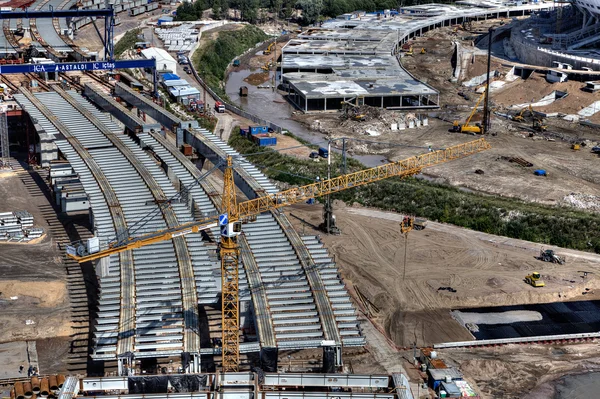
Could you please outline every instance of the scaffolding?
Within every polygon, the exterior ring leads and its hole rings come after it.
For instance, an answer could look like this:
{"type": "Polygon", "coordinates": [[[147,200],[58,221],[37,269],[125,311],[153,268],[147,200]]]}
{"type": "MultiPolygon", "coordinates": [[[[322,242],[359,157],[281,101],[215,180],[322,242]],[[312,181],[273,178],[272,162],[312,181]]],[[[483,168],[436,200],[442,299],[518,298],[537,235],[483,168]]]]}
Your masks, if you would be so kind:
{"type": "Polygon", "coordinates": [[[7,122],[7,116],[5,107],[0,106],[0,168],[10,168],[10,159],[9,142],[7,122]]]}

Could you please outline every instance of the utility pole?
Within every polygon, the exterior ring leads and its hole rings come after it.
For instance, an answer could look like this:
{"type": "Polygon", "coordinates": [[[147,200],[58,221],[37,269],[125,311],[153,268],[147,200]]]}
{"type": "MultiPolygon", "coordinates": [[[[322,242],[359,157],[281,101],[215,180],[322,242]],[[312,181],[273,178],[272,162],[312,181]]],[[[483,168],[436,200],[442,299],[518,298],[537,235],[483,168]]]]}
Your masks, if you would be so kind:
{"type": "Polygon", "coordinates": [[[10,162],[10,157],[9,142],[7,122],[6,108],[2,105],[0,108],[0,168],[9,168],[10,162]]]}
{"type": "Polygon", "coordinates": [[[489,103],[490,79],[491,57],[492,39],[494,30],[493,26],[489,28],[488,41],[487,66],[487,75],[485,91],[484,107],[483,124],[483,134],[488,134],[490,126],[489,103]]]}
{"type": "Polygon", "coordinates": [[[342,173],[345,174],[347,173],[346,164],[346,138],[343,138],[342,141],[342,156],[343,166],[342,173]]]}
{"type": "MultiPolygon", "coordinates": [[[[326,205],[326,224],[327,234],[330,234],[331,230],[330,231],[331,226],[330,224],[332,216],[331,196],[327,194],[326,205]]],[[[331,136],[328,136],[328,155],[327,160],[328,164],[327,171],[327,180],[329,181],[331,178],[331,136]]]]}

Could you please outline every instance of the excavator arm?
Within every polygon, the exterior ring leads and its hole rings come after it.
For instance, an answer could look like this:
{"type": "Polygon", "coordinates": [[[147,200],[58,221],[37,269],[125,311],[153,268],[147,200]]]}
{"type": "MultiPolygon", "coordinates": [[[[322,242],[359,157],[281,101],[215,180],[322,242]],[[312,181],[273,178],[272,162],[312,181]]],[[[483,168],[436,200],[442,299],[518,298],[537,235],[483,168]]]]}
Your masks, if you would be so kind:
{"type": "MultiPolygon", "coordinates": [[[[402,160],[340,176],[318,182],[250,200],[237,204],[237,216],[229,215],[229,223],[275,209],[306,201],[311,198],[320,197],[392,177],[404,177],[417,174],[424,168],[461,158],[489,149],[490,145],[484,138],[476,140],[402,160]]],[[[124,242],[110,244],[107,248],[91,254],[80,255],[73,249],[67,251],[69,256],[80,263],[97,259],[124,251],[141,247],[170,239],[179,236],[197,232],[215,227],[219,224],[214,216],[134,238],[124,242]]]]}
{"type": "Polygon", "coordinates": [[[485,91],[484,91],[479,98],[469,117],[466,121],[464,126],[469,126],[471,120],[476,112],[479,105],[485,96],[485,91]]]}

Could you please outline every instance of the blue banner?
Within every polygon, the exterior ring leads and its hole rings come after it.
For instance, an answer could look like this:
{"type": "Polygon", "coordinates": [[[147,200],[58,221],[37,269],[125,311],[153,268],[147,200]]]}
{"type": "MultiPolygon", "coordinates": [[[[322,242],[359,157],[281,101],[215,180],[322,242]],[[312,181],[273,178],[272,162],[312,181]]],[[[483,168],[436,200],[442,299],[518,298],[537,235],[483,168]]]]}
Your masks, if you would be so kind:
{"type": "Polygon", "coordinates": [[[61,63],[33,64],[0,65],[0,74],[34,73],[51,72],[85,71],[106,70],[136,68],[156,68],[156,63],[154,59],[142,60],[123,60],[110,62],[106,61],[92,62],[61,63]]]}

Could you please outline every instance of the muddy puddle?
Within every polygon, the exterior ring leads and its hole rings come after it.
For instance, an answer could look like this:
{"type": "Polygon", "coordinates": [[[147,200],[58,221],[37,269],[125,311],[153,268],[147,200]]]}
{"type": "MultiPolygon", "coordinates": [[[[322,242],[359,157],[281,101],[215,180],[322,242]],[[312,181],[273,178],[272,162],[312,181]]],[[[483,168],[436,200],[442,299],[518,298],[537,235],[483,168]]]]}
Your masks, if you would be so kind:
{"type": "MultiPolygon", "coordinates": [[[[325,145],[326,143],[324,135],[310,130],[298,122],[291,119],[291,115],[296,109],[281,95],[271,87],[274,72],[270,72],[270,80],[258,86],[251,85],[244,81],[250,75],[263,72],[261,69],[243,69],[245,70],[234,71],[229,74],[225,89],[228,96],[232,102],[246,111],[256,115],[261,118],[272,122],[288,130],[297,136],[315,145],[325,145]],[[240,97],[239,90],[242,85],[248,87],[248,97],[240,97]],[[259,87],[269,86],[269,88],[259,88],[259,87]]],[[[370,167],[381,165],[387,161],[386,157],[379,155],[352,155],[351,157],[370,167]]],[[[341,150],[333,149],[333,151],[341,153],[341,150]]]]}

